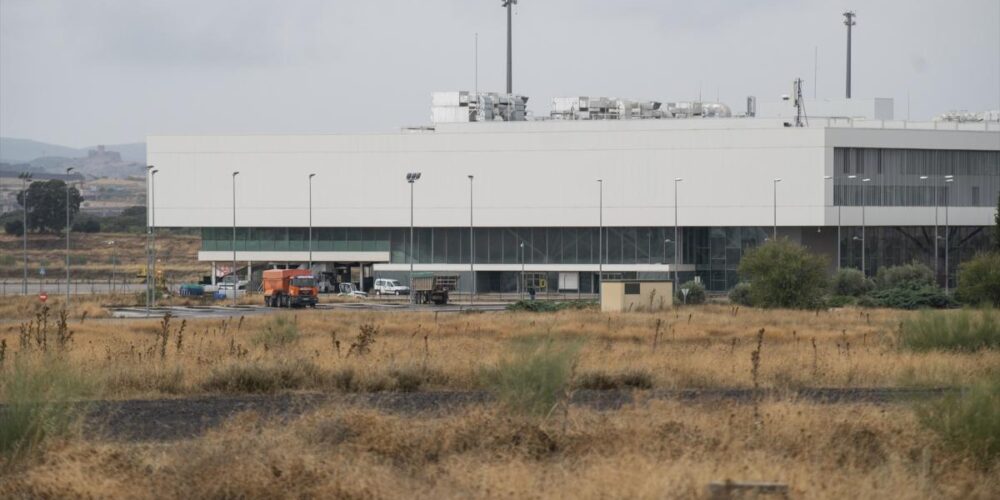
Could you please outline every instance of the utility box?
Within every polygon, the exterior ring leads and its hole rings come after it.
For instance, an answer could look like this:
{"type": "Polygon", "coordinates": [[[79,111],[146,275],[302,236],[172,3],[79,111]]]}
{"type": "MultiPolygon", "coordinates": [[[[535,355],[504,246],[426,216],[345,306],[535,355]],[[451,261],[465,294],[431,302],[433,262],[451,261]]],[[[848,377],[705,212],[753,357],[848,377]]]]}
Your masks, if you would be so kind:
{"type": "Polygon", "coordinates": [[[662,311],[673,307],[673,282],[669,281],[639,280],[605,280],[601,283],[600,298],[602,312],[651,312],[662,311]]]}

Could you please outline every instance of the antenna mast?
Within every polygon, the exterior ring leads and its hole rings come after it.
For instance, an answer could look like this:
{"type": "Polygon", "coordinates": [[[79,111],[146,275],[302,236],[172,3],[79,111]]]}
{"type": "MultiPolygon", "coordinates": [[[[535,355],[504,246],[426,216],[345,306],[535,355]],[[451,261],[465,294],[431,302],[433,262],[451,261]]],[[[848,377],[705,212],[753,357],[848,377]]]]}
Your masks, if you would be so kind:
{"type": "Polygon", "coordinates": [[[805,104],[802,92],[802,78],[796,78],[793,83],[793,93],[794,105],[796,109],[795,127],[799,127],[808,126],[808,120],[806,114],[805,104]]]}
{"type": "Polygon", "coordinates": [[[851,68],[852,46],[852,28],[856,23],[853,19],[857,16],[853,10],[842,13],[845,18],[844,23],[847,27],[847,46],[846,69],[846,96],[849,100],[851,97],[851,68]]]}
{"type": "Polygon", "coordinates": [[[517,3],[517,0],[502,0],[502,6],[507,9],[507,61],[506,84],[506,90],[507,94],[513,94],[512,85],[512,6],[517,3]]]}

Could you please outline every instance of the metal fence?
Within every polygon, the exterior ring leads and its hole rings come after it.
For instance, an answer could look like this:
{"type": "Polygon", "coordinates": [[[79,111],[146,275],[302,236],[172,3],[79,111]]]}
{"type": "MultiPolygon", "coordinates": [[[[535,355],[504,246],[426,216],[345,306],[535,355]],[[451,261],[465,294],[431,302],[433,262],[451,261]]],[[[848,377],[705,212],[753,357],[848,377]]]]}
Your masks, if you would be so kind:
{"type": "MultiPolygon", "coordinates": [[[[89,280],[71,280],[69,289],[70,295],[112,294],[131,294],[144,291],[146,287],[146,283],[137,283],[127,280],[91,279],[89,280]]],[[[53,280],[36,280],[27,282],[27,295],[36,295],[44,292],[51,295],[62,295],[66,293],[66,280],[53,280]]],[[[0,281],[0,296],[17,295],[23,295],[24,282],[20,280],[5,279],[0,281]]]]}

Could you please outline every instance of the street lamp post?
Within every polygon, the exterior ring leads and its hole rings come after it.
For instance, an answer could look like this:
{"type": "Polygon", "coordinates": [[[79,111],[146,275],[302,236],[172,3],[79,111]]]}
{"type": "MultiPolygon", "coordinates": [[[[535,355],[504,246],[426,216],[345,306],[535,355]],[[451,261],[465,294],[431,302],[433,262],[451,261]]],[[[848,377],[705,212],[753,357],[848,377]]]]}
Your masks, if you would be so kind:
{"type": "Polygon", "coordinates": [[[779,178],[775,178],[773,181],[773,239],[777,242],[777,184],[783,179],[779,178]]]}
{"type": "Polygon", "coordinates": [[[525,246],[523,240],[519,244],[521,255],[521,273],[519,287],[519,298],[523,301],[526,282],[525,284],[525,246]]]}
{"type": "Polygon", "coordinates": [[[236,268],[236,178],[240,172],[235,170],[232,174],[232,266],[231,273],[233,278],[232,293],[233,294],[232,303],[233,307],[237,307],[238,278],[236,268]]]}
{"type": "Polygon", "coordinates": [[[27,219],[28,207],[27,203],[28,199],[28,188],[32,179],[32,174],[25,172],[18,175],[22,182],[22,197],[23,219],[22,229],[23,245],[23,271],[22,294],[27,295],[27,285],[28,268],[27,245],[28,223],[27,219]]]}
{"type": "Polygon", "coordinates": [[[412,172],[406,174],[406,179],[410,186],[410,253],[409,257],[410,263],[409,278],[410,298],[410,302],[416,302],[416,295],[413,286],[414,262],[414,183],[421,178],[421,172],[412,172]]]}
{"type": "Polygon", "coordinates": [[[312,225],[312,180],[316,173],[310,173],[308,177],[308,191],[309,189],[308,198],[309,205],[308,222],[309,226],[308,233],[308,268],[311,274],[312,273],[313,263],[313,254],[312,225]]]}
{"type": "Polygon", "coordinates": [[[945,274],[944,278],[945,288],[945,293],[948,294],[950,286],[949,281],[950,274],[949,261],[949,256],[950,236],[949,231],[950,227],[949,220],[950,194],[950,186],[954,179],[952,175],[946,175],[944,180],[945,184],[945,224],[946,226],[944,239],[945,247],[945,274]]]}
{"type": "MultiPolygon", "coordinates": [[[[838,214],[837,237],[837,270],[840,271],[841,267],[841,212],[842,204],[837,204],[834,195],[832,202],[837,205],[837,210],[838,214]]],[[[834,177],[832,176],[824,176],[824,179],[827,180],[833,181],[834,177]]]]}
{"type": "Polygon", "coordinates": [[[156,303],[156,288],[157,282],[156,278],[157,258],[157,251],[155,233],[155,176],[159,170],[154,168],[150,173],[150,196],[151,218],[150,235],[151,239],[150,254],[150,267],[148,270],[151,275],[153,285],[151,293],[151,304],[155,309],[156,303]]]}
{"type": "Polygon", "coordinates": [[[66,257],[66,297],[65,308],[68,312],[70,305],[70,234],[71,230],[70,221],[70,183],[68,177],[75,167],[70,167],[66,169],[67,180],[66,178],[66,257]]]}
{"type": "Polygon", "coordinates": [[[154,169],[153,165],[146,165],[147,195],[147,208],[148,212],[147,217],[146,246],[145,250],[146,264],[145,268],[146,274],[146,315],[149,317],[152,294],[152,277],[150,271],[152,266],[151,247],[151,230],[152,226],[149,219],[152,215],[152,210],[150,186],[150,172],[154,169]]]}
{"type": "Polygon", "coordinates": [[[113,240],[105,242],[112,248],[112,266],[111,289],[111,293],[114,294],[116,289],[116,268],[117,264],[116,253],[116,242],[113,240]]]}
{"type": "Polygon", "coordinates": [[[862,179],[862,189],[861,193],[862,201],[862,237],[861,235],[862,250],[861,254],[862,260],[862,269],[863,273],[867,278],[866,257],[866,209],[867,201],[864,184],[871,181],[869,177],[862,179]]]}
{"type": "MultiPolygon", "coordinates": [[[[935,281],[940,283],[940,274],[938,252],[939,243],[938,218],[939,207],[938,194],[938,187],[937,182],[932,182],[932,187],[934,190],[934,234],[933,238],[934,246],[934,261],[935,281]]],[[[930,179],[929,175],[923,175],[918,178],[923,181],[930,179]]]]}
{"type": "Polygon", "coordinates": [[[603,261],[602,257],[603,245],[603,179],[597,179],[599,186],[599,240],[597,260],[598,260],[598,287],[597,292],[600,293],[603,277],[603,261]]]}
{"type": "Polygon", "coordinates": [[[474,231],[473,208],[473,191],[474,175],[467,175],[470,183],[470,228],[470,276],[471,280],[470,299],[470,305],[474,303],[476,288],[476,277],[474,269],[474,231]]]}
{"type": "Polygon", "coordinates": [[[679,277],[679,254],[678,249],[679,237],[678,214],[678,183],[684,180],[681,178],[674,178],[674,240],[673,238],[674,245],[674,285],[675,289],[679,285],[678,281],[679,277]]]}

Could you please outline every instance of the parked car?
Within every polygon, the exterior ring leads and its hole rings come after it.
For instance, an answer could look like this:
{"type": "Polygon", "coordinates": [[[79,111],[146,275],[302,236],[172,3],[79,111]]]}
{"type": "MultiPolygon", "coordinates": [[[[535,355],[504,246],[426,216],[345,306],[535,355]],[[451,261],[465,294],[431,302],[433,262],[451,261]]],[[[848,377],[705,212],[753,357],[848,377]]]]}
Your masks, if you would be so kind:
{"type": "Polygon", "coordinates": [[[339,286],[340,293],[337,295],[342,296],[365,298],[369,295],[365,292],[360,291],[354,288],[353,283],[346,282],[348,283],[340,283],[339,286]]]}
{"type": "Polygon", "coordinates": [[[409,286],[401,285],[397,279],[376,279],[374,283],[374,293],[377,295],[407,295],[411,292],[409,286]]]}

